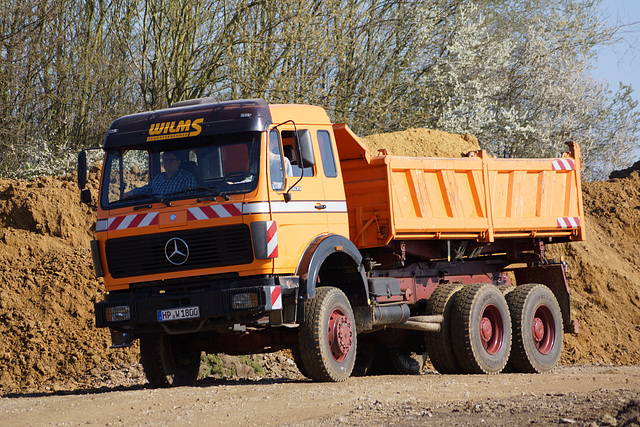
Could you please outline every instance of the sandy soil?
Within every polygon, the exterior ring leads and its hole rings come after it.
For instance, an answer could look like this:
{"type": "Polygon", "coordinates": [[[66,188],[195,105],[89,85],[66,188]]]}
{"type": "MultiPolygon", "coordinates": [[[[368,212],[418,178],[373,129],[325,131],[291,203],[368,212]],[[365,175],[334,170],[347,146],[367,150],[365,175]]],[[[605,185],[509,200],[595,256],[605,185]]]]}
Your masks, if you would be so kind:
{"type": "Polygon", "coordinates": [[[305,380],[240,380],[236,381],[202,380],[194,387],[152,390],[136,387],[79,391],[45,396],[0,397],[0,415],[5,425],[140,425],[295,425],[310,426],[343,425],[358,426],[381,425],[417,426],[488,425],[494,426],[574,424],[581,426],[621,426],[640,425],[640,367],[620,366],[573,366],[559,368],[545,375],[505,374],[494,376],[475,375],[451,376],[429,372],[421,376],[385,376],[352,378],[345,383],[315,383],[305,380]]]}

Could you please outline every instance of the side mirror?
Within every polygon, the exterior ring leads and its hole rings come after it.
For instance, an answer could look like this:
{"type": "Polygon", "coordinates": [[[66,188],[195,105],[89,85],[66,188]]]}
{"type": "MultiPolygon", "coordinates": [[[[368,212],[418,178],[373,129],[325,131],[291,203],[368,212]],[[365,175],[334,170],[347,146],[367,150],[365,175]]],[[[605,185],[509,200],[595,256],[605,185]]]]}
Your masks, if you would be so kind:
{"type": "Polygon", "coordinates": [[[303,129],[295,131],[295,135],[300,152],[300,155],[303,168],[309,167],[315,165],[315,160],[313,152],[311,136],[309,129],[303,129]]]}
{"type": "Polygon", "coordinates": [[[91,191],[88,189],[83,189],[80,194],[81,198],[81,202],[88,205],[91,205],[92,199],[91,195],[91,191]]]}
{"type": "Polygon", "coordinates": [[[87,176],[87,168],[86,151],[83,150],[78,153],[78,165],[77,169],[78,185],[80,190],[84,190],[86,186],[87,176]]]}

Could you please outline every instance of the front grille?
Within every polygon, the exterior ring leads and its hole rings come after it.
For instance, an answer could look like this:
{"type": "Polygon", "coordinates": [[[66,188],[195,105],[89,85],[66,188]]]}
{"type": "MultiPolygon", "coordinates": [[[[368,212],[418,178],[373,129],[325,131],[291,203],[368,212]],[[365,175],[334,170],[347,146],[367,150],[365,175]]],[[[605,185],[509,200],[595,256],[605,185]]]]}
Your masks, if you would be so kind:
{"type": "MultiPolygon", "coordinates": [[[[249,227],[243,224],[237,225],[194,230],[174,231],[166,233],[122,238],[107,240],[105,247],[108,268],[112,277],[118,278],[178,271],[234,265],[248,264],[253,261],[253,257],[249,227]],[[169,261],[165,253],[165,247],[172,238],[178,238],[188,246],[189,253],[186,261],[178,257],[173,258],[177,265],[169,261]]],[[[186,252],[180,242],[180,252],[186,252]]]]}

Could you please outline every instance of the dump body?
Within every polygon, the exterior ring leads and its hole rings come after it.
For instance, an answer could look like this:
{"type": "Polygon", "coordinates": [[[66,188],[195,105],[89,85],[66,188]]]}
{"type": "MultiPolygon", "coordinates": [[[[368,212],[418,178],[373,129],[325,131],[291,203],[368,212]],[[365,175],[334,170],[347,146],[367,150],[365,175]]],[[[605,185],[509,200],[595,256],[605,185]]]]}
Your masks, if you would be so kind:
{"type": "Polygon", "coordinates": [[[489,156],[483,151],[473,152],[466,158],[415,158],[385,155],[373,157],[346,126],[337,124],[336,129],[348,209],[350,238],[360,249],[387,245],[393,240],[452,240],[469,239],[481,242],[492,242],[497,239],[538,238],[551,238],[563,240],[584,240],[584,216],[581,193],[579,147],[570,142],[571,151],[559,159],[496,159],[489,156]]]}

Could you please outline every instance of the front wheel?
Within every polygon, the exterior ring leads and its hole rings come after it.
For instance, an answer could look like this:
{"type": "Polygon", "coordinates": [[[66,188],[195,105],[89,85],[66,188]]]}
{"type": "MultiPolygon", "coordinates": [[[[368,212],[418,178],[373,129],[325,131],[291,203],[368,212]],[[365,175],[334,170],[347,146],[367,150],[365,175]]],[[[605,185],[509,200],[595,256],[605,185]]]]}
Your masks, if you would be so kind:
{"type": "Polygon", "coordinates": [[[507,296],[513,327],[513,347],[509,365],[515,372],[538,373],[550,371],[555,366],[561,355],[563,343],[562,315],[558,302],[550,289],[542,284],[527,284],[518,287],[507,296]]]}
{"type": "Polygon", "coordinates": [[[355,363],[357,347],[356,324],[351,306],[345,294],[339,289],[332,287],[321,287],[316,290],[316,297],[305,300],[305,321],[299,326],[299,348],[304,368],[308,377],[317,381],[337,382],[344,381],[351,375],[355,363]]]}
{"type": "Polygon", "coordinates": [[[157,336],[146,336],[140,338],[140,350],[141,362],[147,378],[152,387],[186,386],[195,384],[199,371],[201,353],[186,336],[155,335],[157,336]]]}

